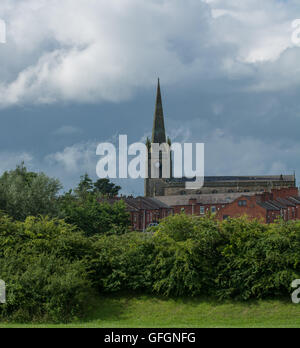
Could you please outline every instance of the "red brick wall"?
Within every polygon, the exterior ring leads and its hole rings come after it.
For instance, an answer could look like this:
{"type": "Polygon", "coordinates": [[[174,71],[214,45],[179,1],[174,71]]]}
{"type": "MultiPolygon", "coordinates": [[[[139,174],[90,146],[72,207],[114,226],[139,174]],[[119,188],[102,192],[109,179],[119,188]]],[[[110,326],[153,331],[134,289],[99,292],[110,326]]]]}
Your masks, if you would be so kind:
{"type": "Polygon", "coordinates": [[[264,221],[262,222],[267,222],[267,210],[257,204],[255,195],[252,197],[241,197],[233,202],[227,205],[222,209],[218,212],[217,217],[219,220],[223,220],[224,216],[233,217],[240,217],[246,215],[250,218],[254,218],[264,221]],[[246,201],[248,205],[244,206],[239,206],[239,201],[246,201]]]}
{"type": "Polygon", "coordinates": [[[264,202],[270,200],[275,200],[279,198],[286,198],[290,197],[297,196],[299,195],[299,191],[298,188],[294,187],[290,187],[292,188],[271,189],[273,190],[270,192],[265,192],[256,196],[260,201],[264,202]]]}
{"type": "Polygon", "coordinates": [[[273,189],[272,192],[273,196],[273,200],[276,200],[278,198],[286,198],[296,196],[300,195],[299,194],[298,188],[284,188],[280,189],[273,189]]]}
{"type": "Polygon", "coordinates": [[[215,207],[217,212],[225,206],[225,203],[224,205],[220,204],[200,204],[198,203],[194,205],[187,205],[173,206],[174,214],[180,214],[184,208],[184,212],[189,215],[195,215],[200,216],[202,215],[200,212],[200,208],[203,207],[205,208],[205,214],[207,214],[212,211],[212,207],[215,207]]]}

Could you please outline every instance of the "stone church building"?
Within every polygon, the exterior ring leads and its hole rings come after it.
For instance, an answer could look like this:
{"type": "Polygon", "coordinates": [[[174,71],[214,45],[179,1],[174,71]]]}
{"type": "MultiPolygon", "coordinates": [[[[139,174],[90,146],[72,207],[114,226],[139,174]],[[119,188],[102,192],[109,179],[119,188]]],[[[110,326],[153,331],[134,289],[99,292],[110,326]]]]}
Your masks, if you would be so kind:
{"type": "MultiPolygon", "coordinates": [[[[158,81],[157,93],[152,138],[147,140],[148,154],[148,174],[149,178],[145,180],[145,197],[151,197],[197,195],[212,195],[244,193],[255,193],[270,192],[274,189],[281,189],[285,188],[296,187],[296,180],[295,175],[276,175],[254,176],[206,176],[204,182],[204,186],[199,190],[186,190],[185,187],[187,180],[194,181],[186,178],[178,179],[172,178],[172,170],[170,179],[162,179],[162,164],[164,153],[160,152],[159,156],[153,161],[157,162],[157,166],[159,173],[155,178],[151,178],[151,166],[152,160],[151,143],[160,144],[167,144],[171,145],[171,140],[166,135],[164,116],[161,93],[160,82],[158,81]]],[[[172,168],[172,160],[168,154],[170,163],[170,168],[172,168]]]]}

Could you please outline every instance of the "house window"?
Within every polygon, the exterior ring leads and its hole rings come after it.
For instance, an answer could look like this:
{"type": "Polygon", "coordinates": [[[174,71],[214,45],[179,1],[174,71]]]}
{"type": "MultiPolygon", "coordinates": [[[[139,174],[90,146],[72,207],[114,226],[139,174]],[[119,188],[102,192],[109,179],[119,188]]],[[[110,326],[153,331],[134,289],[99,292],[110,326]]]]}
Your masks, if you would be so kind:
{"type": "Polygon", "coordinates": [[[245,200],[241,200],[238,202],[238,206],[241,207],[246,207],[247,205],[247,201],[245,200]]]}
{"type": "Polygon", "coordinates": [[[200,206],[200,214],[203,215],[205,214],[205,207],[204,206],[200,206]]]}
{"type": "Polygon", "coordinates": [[[211,207],[211,212],[214,213],[216,212],[216,207],[214,206],[211,207]]]}
{"type": "Polygon", "coordinates": [[[223,220],[227,220],[231,217],[229,215],[223,215],[223,220]]]}

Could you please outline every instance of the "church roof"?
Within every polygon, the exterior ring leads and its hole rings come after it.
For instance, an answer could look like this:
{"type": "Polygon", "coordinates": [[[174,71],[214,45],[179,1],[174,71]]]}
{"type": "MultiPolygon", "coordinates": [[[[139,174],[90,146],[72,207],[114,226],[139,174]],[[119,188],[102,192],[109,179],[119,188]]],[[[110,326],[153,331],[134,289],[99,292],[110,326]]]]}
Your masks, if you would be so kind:
{"type": "MultiPolygon", "coordinates": [[[[293,175],[270,175],[266,176],[205,176],[204,181],[205,183],[216,182],[241,182],[266,181],[272,182],[276,181],[289,182],[294,182],[295,180],[295,176],[293,175]]],[[[165,180],[169,183],[180,183],[191,182],[195,181],[195,178],[190,179],[186,178],[170,178],[172,179],[167,179],[165,180]]]]}
{"type": "Polygon", "coordinates": [[[231,203],[237,199],[241,197],[254,196],[258,192],[251,192],[247,193],[231,193],[209,194],[201,194],[185,195],[163,196],[156,196],[155,198],[160,201],[169,206],[178,206],[189,205],[189,200],[196,200],[198,204],[204,204],[202,205],[211,204],[224,204],[231,203]]]}

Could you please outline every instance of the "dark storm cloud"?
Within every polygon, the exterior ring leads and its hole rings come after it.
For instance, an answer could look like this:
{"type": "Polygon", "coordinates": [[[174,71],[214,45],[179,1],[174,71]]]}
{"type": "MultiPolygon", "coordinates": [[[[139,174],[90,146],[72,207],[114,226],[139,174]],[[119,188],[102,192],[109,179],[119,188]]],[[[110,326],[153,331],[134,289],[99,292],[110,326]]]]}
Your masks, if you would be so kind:
{"type": "MultiPolygon", "coordinates": [[[[0,7],[0,18],[6,20],[8,31],[7,44],[0,46],[0,170],[8,169],[23,159],[33,168],[61,178],[66,187],[71,187],[86,170],[95,177],[96,156],[95,151],[97,142],[105,141],[119,134],[128,134],[130,142],[135,142],[151,132],[155,95],[155,79],[161,75],[167,130],[176,141],[197,141],[206,143],[206,174],[256,174],[290,172],[295,169],[299,172],[300,141],[298,134],[300,123],[299,93],[300,87],[299,48],[292,41],[292,21],[300,15],[300,5],[297,1],[259,0],[246,0],[239,2],[232,0],[167,0],[161,1],[147,0],[97,0],[54,0],[50,2],[42,0],[2,0],[0,7]]],[[[141,193],[142,183],[127,182],[122,184],[128,193],[141,193]]]]}

